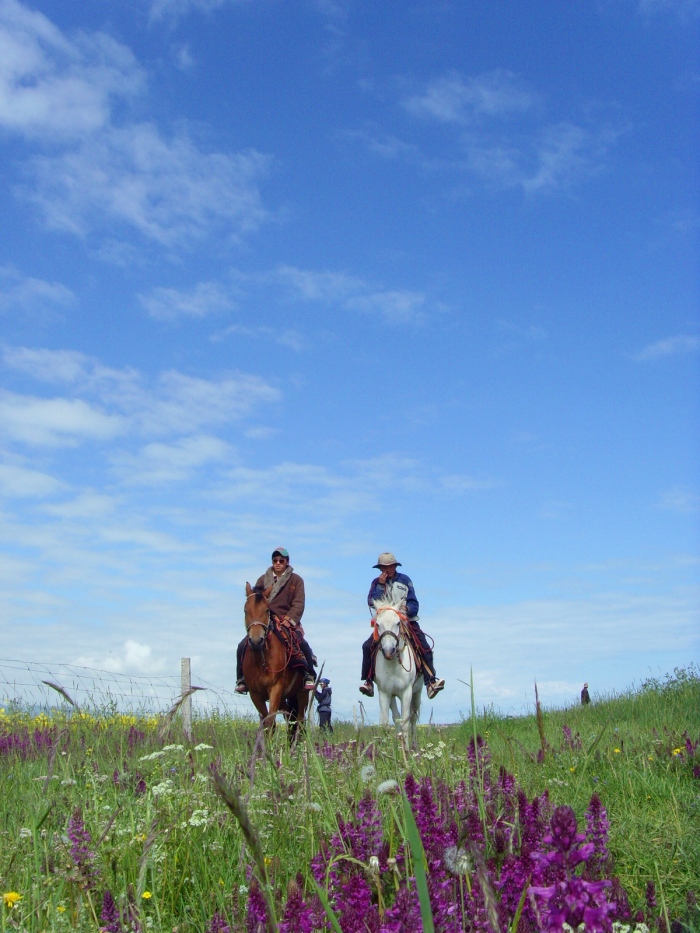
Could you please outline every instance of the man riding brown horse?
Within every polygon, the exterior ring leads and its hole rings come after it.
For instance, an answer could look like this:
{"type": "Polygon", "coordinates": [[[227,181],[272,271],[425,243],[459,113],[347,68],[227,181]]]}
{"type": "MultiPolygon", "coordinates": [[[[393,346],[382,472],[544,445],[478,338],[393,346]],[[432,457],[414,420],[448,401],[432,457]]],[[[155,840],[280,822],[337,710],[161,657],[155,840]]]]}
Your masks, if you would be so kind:
{"type": "MultiPolygon", "coordinates": [[[[368,596],[368,605],[374,610],[374,600],[385,598],[393,598],[405,606],[406,622],[414,638],[417,649],[422,659],[423,675],[428,697],[432,700],[444,687],[446,682],[435,675],[433,653],[424,633],[418,624],[418,613],[419,605],[411,579],[407,575],[397,572],[397,567],[402,566],[390,552],[383,552],[374,567],[380,570],[380,575],[372,581],[368,596]]],[[[370,674],[372,667],[372,650],[376,643],[373,634],[363,643],[362,682],[358,690],[368,697],[374,696],[374,686],[370,674]]]]}
{"type": "MultiPolygon", "coordinates": [[[[291,630],[305,660],[306,672],[304,688],[312,691],[315,687],[314,657],[309,645],[305,639],[301,621],[305,606],[305,596],[304,581],[289,564],[289,554],[286,548],[275,548],[272,554],[272,564],[268,569],[257,581],[253,589],[259,591],[270,590],[267,600],[270,614],[276,621],[291,630]]],[[[248,640],[246,636],[238,645],[237,656],[236,693],[243,694],[249,693],[243,673],[243,660],[248,640]]]]}

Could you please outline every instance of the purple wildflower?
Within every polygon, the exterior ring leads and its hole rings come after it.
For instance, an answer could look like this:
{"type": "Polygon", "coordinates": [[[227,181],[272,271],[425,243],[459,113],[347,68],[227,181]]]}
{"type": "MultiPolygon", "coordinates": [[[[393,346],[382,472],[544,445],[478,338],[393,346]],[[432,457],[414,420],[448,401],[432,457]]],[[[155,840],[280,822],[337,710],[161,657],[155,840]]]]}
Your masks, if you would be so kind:
{"type": "Polygon", "coordinates": [[[212,917],[208,929],[208,933],[230,933],[230,928],[222,912],[216,911],[212,917]]]}
{"type": "Polygon", "coordinates": [[[265,900],[257,880],[253,879],[250,884],[247,907],[246,926],[248,933],[265,933],[267,922],[267,908],[265,900]]]}
{"type": "Polygon", "coordinates": [[[95,860],[95,853],[90,849],[91,836],[84,824],[80,808],[76,808],[68,823],[67,835],[71,843],[71,856],[85,884],[89,887],[94,887],[97,875],[97,871],[94,864],[95,860]]]}
{"type": "Polygon", "coordinates": [[[318,928],[316,923],[315,912],[304,900],[302,895],[303,877],[298,875],[296,881],[289,882],[288,895],[282,919],[279,925],[279,933],[311,933],[318,928]]]}
{"type": "Polygon", "coordinates": [[[647,906],[650,911],[657,909],[657,904],[655,891],[655,887],[653,881],[649,881],[646,886],[646,890],[645,894],[647,906]]]}
{"type": "Polygon", "coordinates": [[[587,829],[586,834],[588,841],[594,845],[594,852],[589,862],[589,868],[592,873],[602,873],[609,859],[609,853],[607,846],[609,826],[610,826],[606,810],[597,794],[593,793],[586,814],[587,829]]]}
{"type": "Polygon", "coordinates": [[[380,933],[423,933],[423,926],[421,918],[419,902],[415,890],[402,887],[397,893],[393,906],[386,910],[380,929],[380,933]]]}
{"type": "Polygon", "coordinates": [[[101,933],[121,933],[122,929],[121,915],[110,890],[106,889],[103,896],[100,918],[102,922],[101,933]]]}
{"type": "Polygon", "coordinates": [[[607,900],[605,889],[612,886],[609,880],[588,881],[572,872],[575,867],[591,858],[595,851],[594,843],[584,843],[585,835],[577,832],[576,816],[570,807],[557,807],[554,812],[550,824],[550,832],[542,841],[551,848],[549,852],[537,852],[532,854],[539,880],[550,879],[550,883],[531,886],[529,890],[534,907],[538,898],[539,907],[545,907],[541,922],[542,928],[549,933],[560,933],[565,922],[575,929],[584,922],[587,933],[602,933],[611,929],[611,916],[616,908],[607,900]]]}

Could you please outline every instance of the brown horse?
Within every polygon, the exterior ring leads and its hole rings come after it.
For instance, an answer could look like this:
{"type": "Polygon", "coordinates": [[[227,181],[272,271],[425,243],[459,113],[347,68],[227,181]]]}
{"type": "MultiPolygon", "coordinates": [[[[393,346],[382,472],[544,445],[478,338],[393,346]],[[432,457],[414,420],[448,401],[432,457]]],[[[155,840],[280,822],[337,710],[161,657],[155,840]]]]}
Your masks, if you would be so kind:
{"type": "Polygon", "coordinates": [[[272,586],[262,591],[253,590],[250,584],[246,583],[246,600],[244,609],[245,623],[248,639],[247,649],[243,659],[243,674],[252,700],[268,735],[273,731],[277,712],[281,711],[288,716],[290,741],[294,741],[303,722],[311,693],[304,689],[304,670],[290,668],[290,655],[279,637],[275,636],[268,601],[272,586]]]}

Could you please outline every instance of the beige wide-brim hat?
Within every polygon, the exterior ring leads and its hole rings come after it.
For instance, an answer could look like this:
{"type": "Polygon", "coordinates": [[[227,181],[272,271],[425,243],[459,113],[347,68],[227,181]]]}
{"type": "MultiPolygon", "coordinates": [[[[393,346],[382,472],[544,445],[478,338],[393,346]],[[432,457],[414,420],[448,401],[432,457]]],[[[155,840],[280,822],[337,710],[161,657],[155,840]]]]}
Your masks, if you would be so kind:
{"type": "Polygon", "coordinates": [[[384,552],[379,555],[377,563],[373,565],[375,569],[380,569],[383,567],[395,565],[398,566],[403,566],[400,562],[399,563],[392,552],[384,552]]]}

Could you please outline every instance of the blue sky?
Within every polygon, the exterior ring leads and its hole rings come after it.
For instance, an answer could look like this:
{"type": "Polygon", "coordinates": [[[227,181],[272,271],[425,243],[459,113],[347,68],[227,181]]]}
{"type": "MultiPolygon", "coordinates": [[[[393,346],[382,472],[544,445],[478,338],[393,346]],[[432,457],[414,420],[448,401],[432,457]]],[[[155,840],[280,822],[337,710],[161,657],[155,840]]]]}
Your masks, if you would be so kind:
{"type": "Polygon", "coordinates": [[[0,0],[0,356],[0,603],[3,657],[80,664],[130,673],[178,673],[180,656],[192,656],[193,676],[231,687],[245,583],[266,569],[272,547],[287,546],[307,585],[306,633],[333,681],[336,714],[349,717],[358,701],[360,644],[369,630],[365,598],[379,551],[393,550],[416,585],[423,626],[435,638],[437,667],[449,687],[434,703],[434,719],[452,721],[468,709],[471,668],[478,702],[518,713],[531,706],[535,678],[545,704],[570,703],[587,679],[595,696],[699,659],[698,441],[699,269],[698,128],[700,3],[695,0],[644,0],[374,3],[326,0],[133,0],[129,3],[0,0]]]}

